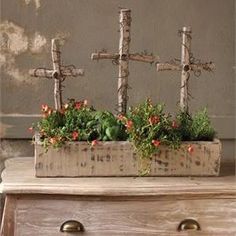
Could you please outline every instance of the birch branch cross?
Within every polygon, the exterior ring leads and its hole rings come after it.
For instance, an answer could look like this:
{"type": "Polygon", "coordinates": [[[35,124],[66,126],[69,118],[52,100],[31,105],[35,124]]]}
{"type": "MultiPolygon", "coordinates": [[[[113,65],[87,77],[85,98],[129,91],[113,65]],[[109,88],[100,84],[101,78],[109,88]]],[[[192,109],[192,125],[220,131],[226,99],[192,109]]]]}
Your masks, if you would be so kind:
{"type": "Polygon", "coordinates": [[[199,61],[194,62],[191,57],[191,38],[192,40],[191,33],[191,27],[183,27],[181,32],[180,30],[180,32],[182,37],[181,56],[181,60],[180,64],[174,63],[176,62],[164,63],[157,63],[156,66],[157,71],[174,70],[181,71],[181,79],[180,100],[180,106],[181,110],[186,111],[188,111],[188,103],[190,94],[189,93],[189,85],[190,71],[200,74],[202,70],[208,71],[212,72],[214,68],[214,64],[212,62],[202,63],[199,61]]]}
{"type": "Polygon", "coordinates": [[[127,93],[128,87],[129,65],[129,60],[137,61],[141,62],[152,63],[155,61],[155,57],[153,55],[139,54],[138,53],[132,54],[129,53],[131,37],[130,38],[131,16],[131,10],[127,9],[120,9],[120,14],[119,20],[120,28],[119,53],[112,54],[104,52],[96,53],[92,53],[91,58],[93,60],[106,59],[110,59],[118,63],[119,68],[118,83],[118,112],[121,114],[125,114],[127,109],[128,91],[127,93]]]}
{"type": "Polygon", "coordinates": [[[38,68],[29,70],[29,74],[33,77],[43,77],[45,78],[54,79],[54,97],[55,109],[59,111],[62,107],[62,83],[66,78],[68,76],[76,77],[77,76],[83,76],[84,74],[84,70],[75,68],[73,65],[66,66],[62,66],[61,60],[61,56],[60,45],[59,39],[52,39],[51,46],[51,50],[53,66],[53,69],[38,68]]]}

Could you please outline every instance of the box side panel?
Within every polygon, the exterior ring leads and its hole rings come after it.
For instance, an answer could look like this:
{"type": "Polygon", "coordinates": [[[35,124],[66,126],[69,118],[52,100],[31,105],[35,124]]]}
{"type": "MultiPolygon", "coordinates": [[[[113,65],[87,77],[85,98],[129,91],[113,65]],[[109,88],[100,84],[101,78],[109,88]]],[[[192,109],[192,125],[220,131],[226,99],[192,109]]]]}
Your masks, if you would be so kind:
{"type": "Polygon", "coordinates": [[[35,147],[35,157],[36,177],[61,177],[92,176],[137,176],[141,174],[146,174],[150,176],[218,176],[220,167],[221,147],[220,142],[196,142],[192,143],[193,150],[192,154],[188,152],[189,143],[182,144],[180,148],[176,150],[163,146],[160,147],[160,151],[152,156],[152,158],[144,160],[140,159],[138,155],[134,151],[133,146],[128,142],[109,142],[92,147],[86,142],[69,143],[61,148],[57,149],[49,148],[47,153],[42,146],[37,144],[35,147]]]}

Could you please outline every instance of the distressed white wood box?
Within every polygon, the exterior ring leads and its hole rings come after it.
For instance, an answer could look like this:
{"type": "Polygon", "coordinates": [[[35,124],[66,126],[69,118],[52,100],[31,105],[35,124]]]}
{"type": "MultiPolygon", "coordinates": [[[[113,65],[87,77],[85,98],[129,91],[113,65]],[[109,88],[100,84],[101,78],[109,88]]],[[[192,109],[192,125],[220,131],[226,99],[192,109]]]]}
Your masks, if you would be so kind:
{"type": "MultiPolygon", "coordinates": [[[[37,177],[72,177],[91,176],[95,177],[112,176],[140,176],[140,170],[145,167],[145,163],[138,156],[134,151],[132,144],[126,141],[122,142],[118,142],[101,142],[97,145],[93,147],[86,142],[69,142],[59,149],[51,148],[46,152],[40,142],[35,143],[35,168],[37,177]]],[[[172,149],[165,146],[160,146],[160,151],[152,156],[149,165],[149,172],[147,176],[219,176],[221,153],[221,142],[217,139],[212,142],[201,141],[199,142],[183,142],[178,150],[172,149]],[[188,153],[187,149],[190,144],[193,146],[193,153],[188,153]]]]}

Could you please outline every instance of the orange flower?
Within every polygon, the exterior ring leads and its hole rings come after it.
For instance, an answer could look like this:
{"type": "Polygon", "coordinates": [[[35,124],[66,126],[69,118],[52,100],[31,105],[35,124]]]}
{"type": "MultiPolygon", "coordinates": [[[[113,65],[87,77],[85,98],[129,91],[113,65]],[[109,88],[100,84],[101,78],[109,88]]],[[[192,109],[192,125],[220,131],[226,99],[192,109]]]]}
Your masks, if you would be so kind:
{"type": "Polygon", "coordinates": [[[178,125],[176,121],[172,121],[172,128],[176,129],[177,127],[178,129],[178,125]]]}
{"type": "Polygon", "coordinates": [[[99,143],[98,140],[94,140],[91,142],[91,146],[94,146],[98,144],[99,143]]]}
{"type": "Polygon", "coordinates": [[[152,143],[155,147],[159,147],[161,143],[159,140],[152,140],[152,143]]]}
{"type": "Polygon", "coordinates": [[[133,126],[133,121],[129,120],[125,123],[127,124],[125,125],[128,130],[130,130],[133,126]]]}
{"type": "Polygon", "coordinates": [[[156,124],[160,122],[160,120],[159,116],[151,116],[148,120],[151,125],[152,125],[156,124]]]}
{"type": "Polygon", "coordinates": [[[41,111],[44,113],[43,116],[45,118],[49,115],[51,115],[53,111],[52,107],[51,109],[47,104],[42,104],[41,107],[41,111]]]}
{"type": "Polygon", "coordinates": [[[73,131],[72,134],[72,138],[73,140],[77,140],[79,135],[80,134],[76,131],[73,131]]]}
{"type": "Polygon", "coordinates": [[[49,142],[53,145],[55,145],[57,142],[57,138],[55,137],[53,137],[49,139],[49,142]]]}
{"type": "Polygon", "coordinates": [[[53,111],[50,107],[49,109],[48,107],[47,112],[44,112],[43,117],[46,118],[50,115],[51,115],[53,111]]]}
{"type": "Polygon", "coordinates": [[[41,111],[45,113],[48,112],[49,108],[50,107],[46,104],[42,104],[41,107],[41,111]]]}
{"type": "Polygon", "coordinates": [[[83,102],[79,101],[75,103],[75,107],[78,111],[79,110],[82,108],[83,104],[83,102]]]}
{"type": "Polygon", "coordinates": [[[118,116],[117,114],[117,119],[120,121],[124,121],[126,118],[124,115],[120,114],[118,116]]]}
{"type": "Polygon", "coordinates": [[[188,145],[188,147],[187,151],[191,154],[193,153],[194,149],[192,145],[188,145]]]}

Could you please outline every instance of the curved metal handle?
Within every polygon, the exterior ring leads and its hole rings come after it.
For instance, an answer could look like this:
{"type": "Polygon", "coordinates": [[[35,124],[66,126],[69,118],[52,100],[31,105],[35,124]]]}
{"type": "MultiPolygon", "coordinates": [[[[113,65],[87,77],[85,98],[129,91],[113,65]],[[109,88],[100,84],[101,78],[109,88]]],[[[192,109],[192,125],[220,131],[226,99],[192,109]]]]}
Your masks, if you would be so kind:
{"type": "Polygon", "coordinates": [[[82,223],[79,222],[74,220],[69,220],[65,222],[61,225],[60,230],[60,232],[84,232],[84,225],[83,227],[82,223]]]}
{"type": "Polygon", "coordinates": [[[191,231],[189,230],[194,231],[201,230],[200,224],[197,221],[193,219],[184,219],[186,220],[181,221],[178,227],[178,231],[191,231]]]}

